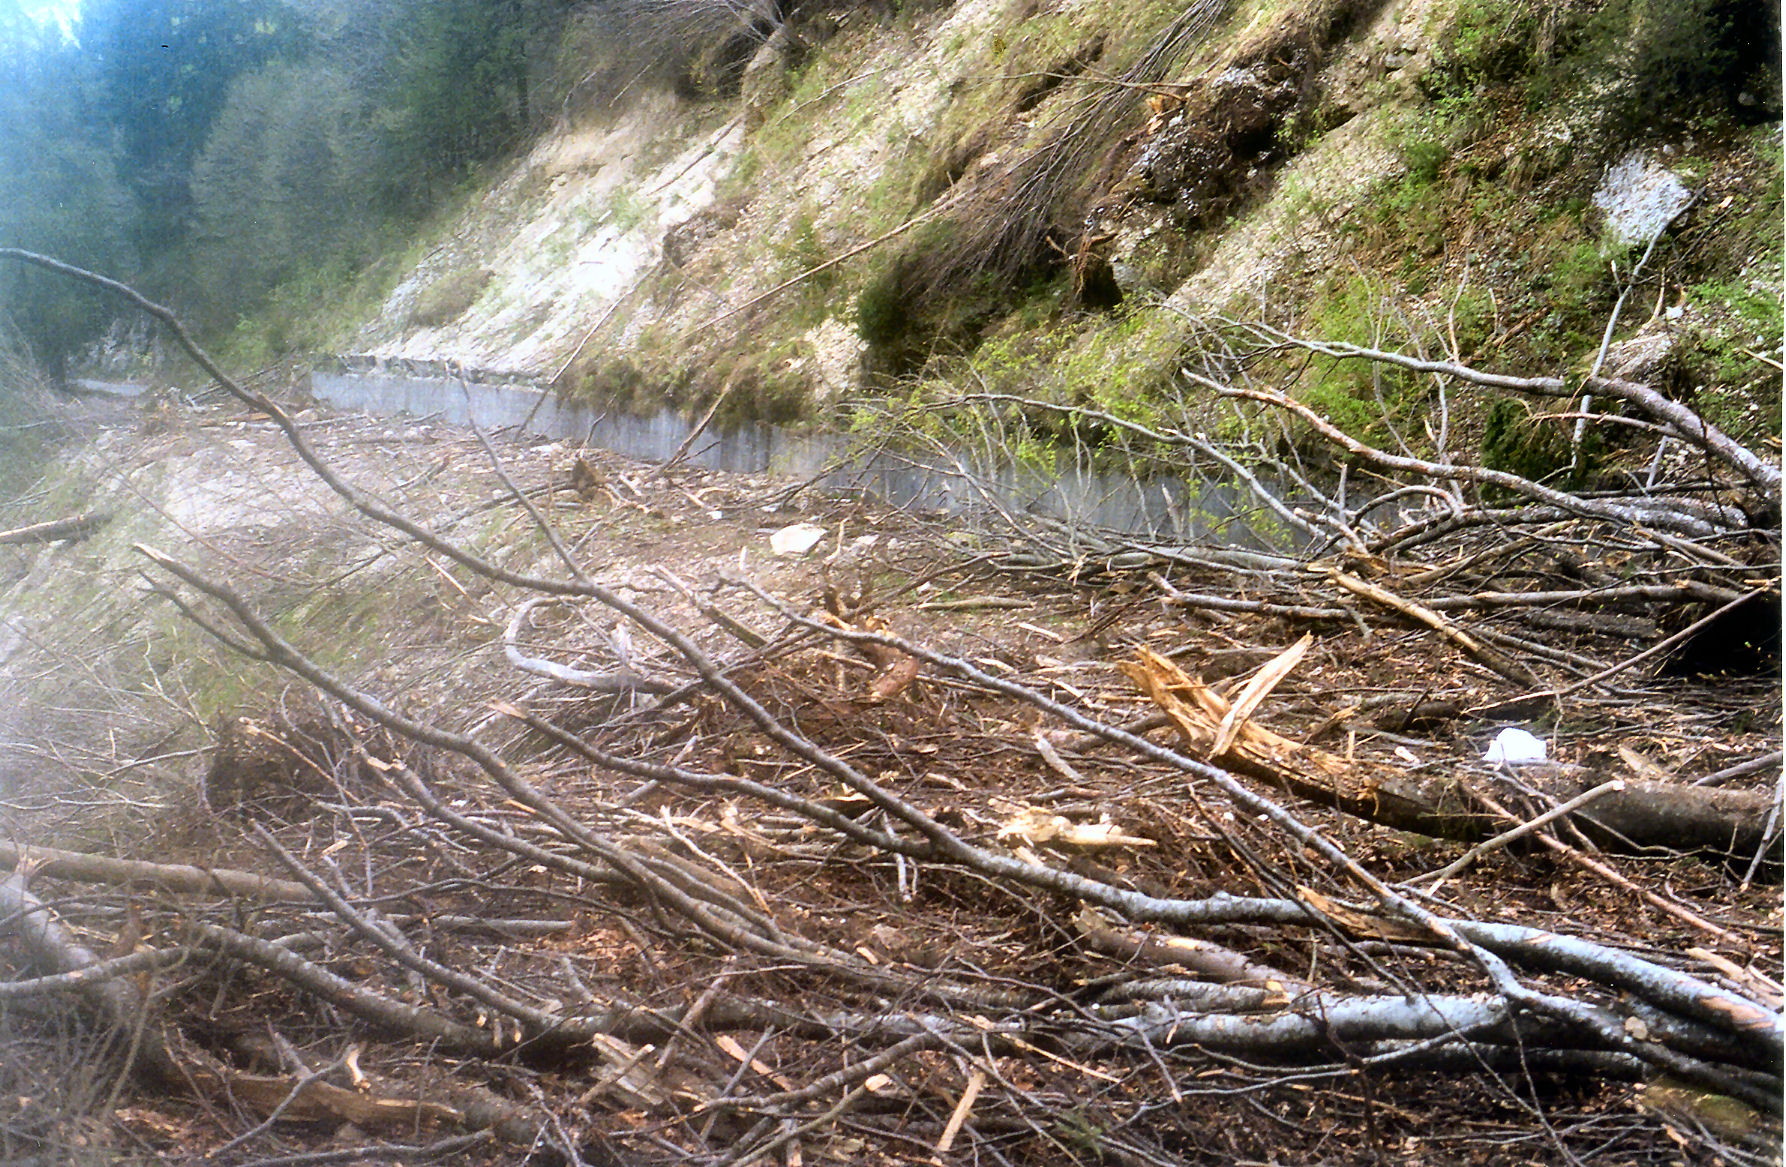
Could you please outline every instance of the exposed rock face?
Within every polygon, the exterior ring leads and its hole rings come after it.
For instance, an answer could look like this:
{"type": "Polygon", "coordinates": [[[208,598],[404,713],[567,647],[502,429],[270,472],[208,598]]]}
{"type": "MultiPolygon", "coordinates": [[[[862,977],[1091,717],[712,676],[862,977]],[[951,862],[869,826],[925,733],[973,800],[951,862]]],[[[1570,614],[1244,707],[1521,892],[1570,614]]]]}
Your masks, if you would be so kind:
{"type": "Polygon", "coordinates": [[[785,25],[776,29],[760,46],[743,71],[740,84],[740,97],[743,105],[746,130],[755,130],[764,124],[770,110],[783,101],[791,89],[790,69],[798,63],[800,55],[798,44],[785,25]]]}
{"type": "Polygon", "coordinates": [[[666,236],[709,208],[744,143],[743,119],[684,105],[665,94],[647,94],[625,110],[598,124],[570,127],[539,142],[504,181],[476,202],[442,242],[394,289],[359,339],[359,350],[377,358],[461,361],[478,368],[519,368],[550,375],[579,346],[591,324],[632,297],[663,261],[666,236]],[[440,280],[462,269],[490,273],[472,302],[449,304],[461,311],[449,319],[417,311],[440,280]]]}
{"type": "MultiPolygon", "coordinates": [[[[1591,80],[1549,78],[1556,99],[1537,100],[1509,82],[1557,64],[1601,7],[1584,0],[1496,15],[1457,0],[1310,0],[1302,5],[1194,3],[1176,14],[1130,10],[1110,0],[961,0],[951,5],[821,5],[786,27],[759,26],[733,73],[736,94],[691,100],[644,84],[538,141],[401,282],[354,347],[376,359],[452,359],[478,369],[517,369],[622,408],[648,411],[706,401],[729,380],[765,388],[733,395],[737,411],[772,402],[786,415],[861,390],[860,335],[876,378],[969,360],[997,335],[1012,380],[1085,379],[1089,351],[1127,343],[1099,334],[1157,296],[1185,315],[1313,312],[1343,264],[1421,299],[1457,283],[1487,288],[1497,308],[1548,321],[1525,301],[1545,275],[1522,276],[1502,210],[1475,212],[1511,192],[1546,210],[1541,266],[1555,272],[1579,245],[1577,283],[1604,274],[1584,249],[1607,238],[1644,244],[1683,211],[1705,175],[1633,155],[1612,168],[1592,210],[1582,208],[1604,160],[1626,143],[1604,116],[1631,69],[1610,58],[1591,80]],[[1167,36],[1194,10],[1208,16],[1195,35],[1167,36]],[[487,285],[453,284],[453,273],[487,273],[487,285]]],[[[1170,366],[1165,328],[1148,335],[1170,366]]]]}
{"type": "Polygon", "coordinates": [[[81,368],[97,376],[123,379],[162,362],[164,354],[159,336],[148,318],[138,314],[116,318],[104,335],[91,346],[81,361],[81,368]]]}
{"type": "Polygon", "coordinates": [[[1301,86],[1288,67],[1264,73],[1256,69],[1235,68],[1193,88],[1185,98],[1155,99],[1156,114],[1131,173],[1139,197],[1173,204],[1184,227],[1195,227],[1221,215],[1279,147],[1277,132],[1283,120],[1297,105],[1301,86]]]}
{"type": "Polygon", "coordinates": [[[1669,226],[1693,201],[1693,195],[1678,178],[1657,160],[1641,151],[1633,151],[1609,168],[1593,199],[1594,204],[1605,213],[1608,236],[1621,245],[1646,244],[1669,226]]]}
{"type": "Polygon", "coordinates": [[[1668,328],[1645,332],[1609,346],[1602,371],[1605,375],[1634,382],[1653,384],[1665,376],[1671,359],[1676,353],[1678,337],[1668,328]]]}
{"type": "Polygon", "coordinates": [[[858,389],[865,346],[854,329],[842,321],[832,318],[803,335],[812,355],[805,362],[805,369],[812,384],[814,404],[822,404],[849,395],[858,389]]]}

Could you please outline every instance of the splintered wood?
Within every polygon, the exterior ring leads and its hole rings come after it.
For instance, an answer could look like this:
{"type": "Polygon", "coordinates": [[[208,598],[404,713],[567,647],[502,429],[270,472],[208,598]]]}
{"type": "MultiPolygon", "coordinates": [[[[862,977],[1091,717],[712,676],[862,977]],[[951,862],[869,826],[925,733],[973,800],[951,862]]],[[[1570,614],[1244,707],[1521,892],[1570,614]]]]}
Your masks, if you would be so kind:
{"type": "MultiPolygon", "coordinates": [[[[1508,821],[1454,766],[1427,776],[1387,756],[1358,761],[1280,736],[1250,720],[1236,722],[1232,705],[1211,687],[1186,675],[1169,659],[1142,647],[1134,658],[1118,666],[1170,720],[1195,757],[1383,826],[1440,838],[1477,842],[1508,821]]],[[[1606,790],[1573,816],[1581,826],[1613,847],[1668,846],[1733,857],[1753,855],[1764,841],[1771,798],[1765,791],[1718,791],[1663,782],[1630,782],[1606,790]]],[[[1547,796],[1563,800],[1575,798],[1597,785],[1594,774],[1580,767],[1526,767],[1527,777],[1545,782],[1547,796]]]]}
{"type": "Polygon", "coordinates": [[[1378,760],[1363,765],[1319,748],[1290,741],[1248,720],[1235,727],[1230,744],[1218,751],[1233,706],[1214,689],[1185,675],[1171,660],[1143,647],[1134,660],[1121,662],[1118,666],[1171,720],[1193,754],[1209,762],[1292,791],[1301,796],[1392,827],[1444,837],[1472,837],[1489,826],[1492,818],[1457,801],[1457,791],[1444,781],[1417,779],[1396,765],[1378,760]]]}

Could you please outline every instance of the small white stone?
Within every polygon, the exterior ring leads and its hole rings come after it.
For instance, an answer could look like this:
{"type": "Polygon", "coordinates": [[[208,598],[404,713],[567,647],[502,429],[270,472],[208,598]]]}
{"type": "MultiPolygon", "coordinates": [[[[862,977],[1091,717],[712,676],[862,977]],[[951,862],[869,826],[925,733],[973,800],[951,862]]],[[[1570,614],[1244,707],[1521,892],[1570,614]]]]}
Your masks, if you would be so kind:
{"type": "Polygon", "coordinates": [[[1633,151],[1610,168],[1593,197],[1593,201],[1606,215],[1608,233],[1620,244],[1629,245],[1648,242],[1674,221],[1692,201],[1692,194],[1674,173],[1642,152],[1633,151]]]}
{"type": "Polygon", "coordinates": [[[1505,728],[1497,735],[1483,756],[1483,760],[1496,765],[1503,764],[1512,765],[1541,764],[1547,760],[1546,743],[1525,730],[1517,728],[1505,728]]]}
{"type": "Polygon", "coordinates": [[[800,523],[779,529],[770,535],[771,552],[778,556],[789,556],[802,555],[813,549],[827,534],[825,527],[808,523],[800,523]]]}

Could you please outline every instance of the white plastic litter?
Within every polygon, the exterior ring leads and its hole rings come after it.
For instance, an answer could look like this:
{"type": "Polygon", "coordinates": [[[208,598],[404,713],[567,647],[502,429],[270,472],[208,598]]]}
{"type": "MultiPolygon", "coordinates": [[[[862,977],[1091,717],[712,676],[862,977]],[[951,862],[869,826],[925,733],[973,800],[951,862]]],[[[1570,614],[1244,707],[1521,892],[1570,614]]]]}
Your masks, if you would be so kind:
{"type": "Polygon", "coordinates": [[[800,523],[779,529],[770,535],[771,551],[778,556],[802,555],[811,550],[828,534],[824,527],[808,523],[800,523]]]}
{"type": "Polygon", "coordinates": [[[1548,757],[1544,741],[1522,729],[1506,728],[1499,733],[1483,755],[1483,760],[1493,764],[1522,765],[1544,763],[1548,757]]]}

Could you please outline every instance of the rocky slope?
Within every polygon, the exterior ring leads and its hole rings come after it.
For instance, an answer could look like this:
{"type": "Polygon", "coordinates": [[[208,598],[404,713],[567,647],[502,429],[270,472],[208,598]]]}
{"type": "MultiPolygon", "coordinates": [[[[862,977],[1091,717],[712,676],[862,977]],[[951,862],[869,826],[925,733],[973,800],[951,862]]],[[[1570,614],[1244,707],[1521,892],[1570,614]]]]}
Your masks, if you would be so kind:
{"type": "MultiPolygon", "coordinates": [[[[572,96],[564,119],[443,230],[347,347],[365,353],[521,372],[614,407],[702,406],[724,391],[733,417],[820,420],[835,399],[929,375],[943,393],[967,380],[1084,405],[1160,400],[1178,393],[1171,374],[1197,333],[1185,319],[1230,313],[1339,339],[1434,347],[1495,365],[1556,370],[1593,357],[1607,316],[1648,242],[1610,228],[1599,189],[1620,160],[1666,169],[1691,198],[1647,262],[1642,303],[1623,313],[1616,336],[1662,331],[1687,386],[1761,402],[1749,428],[1775,429],[1766,352],[1779,344],[1778,58],[1763,5],[1511,4],[1432,0],[1156,4],[967,0],[952,6],[854,7],[788,20],[733,81],[699,99],[641,86],[615,99],[596,85],[572,96]]],[[[1357,411],[1357,385],[1307,386],[1336,415],[1357,411]]]]}

